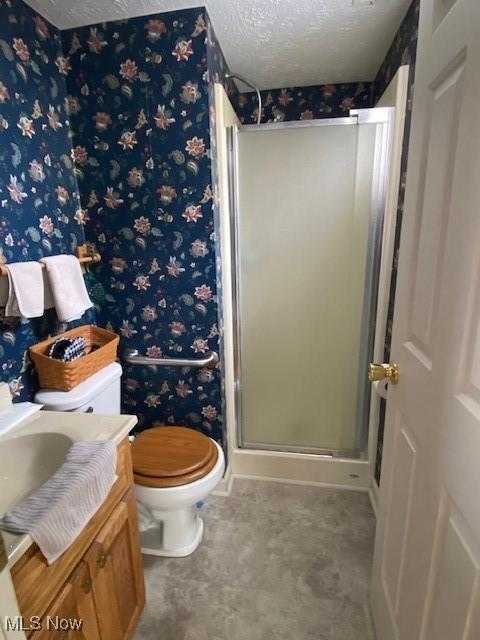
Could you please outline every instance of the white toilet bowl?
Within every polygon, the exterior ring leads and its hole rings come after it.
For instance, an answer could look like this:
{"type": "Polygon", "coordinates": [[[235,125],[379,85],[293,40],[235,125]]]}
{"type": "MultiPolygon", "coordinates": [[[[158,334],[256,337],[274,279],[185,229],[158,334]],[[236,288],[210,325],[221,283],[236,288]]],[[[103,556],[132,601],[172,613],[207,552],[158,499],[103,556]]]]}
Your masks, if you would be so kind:
{"type": "Polygon", "coordinates": [[[203,533],[203,522],[198,513],[197,503],[207,497],[220,481],[224,473],[225,461],[222,448],[214,441],[217,448],[218,456],[216,463],[209,473],[203,477],[187,484],[172,487],[158,488],[135,484],[135,491],[138,505],[142,552],[151,555],[177,557],[182,557],[191,554],[198,546],[201,541],[203,533]]]}

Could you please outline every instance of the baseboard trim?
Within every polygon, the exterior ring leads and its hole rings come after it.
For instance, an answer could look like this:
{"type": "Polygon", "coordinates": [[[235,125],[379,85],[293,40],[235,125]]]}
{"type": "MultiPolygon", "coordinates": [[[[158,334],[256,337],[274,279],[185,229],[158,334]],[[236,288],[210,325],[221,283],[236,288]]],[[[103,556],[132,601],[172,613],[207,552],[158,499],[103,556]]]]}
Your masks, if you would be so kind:
{"type": "Polygon", "coordinates": [[[378,497],[379,488],[374,479],[373,479],[368,491],[371,504],[375,517],[377,517],[378,497]]]}
{"type": "Polygon", "coordinates": [[[229,464],[225,472],[224,476],[211,495],[225,497],[231,496],[230,495],[232,488],[234,477],[231,469],[231,465],[229,464]]]}

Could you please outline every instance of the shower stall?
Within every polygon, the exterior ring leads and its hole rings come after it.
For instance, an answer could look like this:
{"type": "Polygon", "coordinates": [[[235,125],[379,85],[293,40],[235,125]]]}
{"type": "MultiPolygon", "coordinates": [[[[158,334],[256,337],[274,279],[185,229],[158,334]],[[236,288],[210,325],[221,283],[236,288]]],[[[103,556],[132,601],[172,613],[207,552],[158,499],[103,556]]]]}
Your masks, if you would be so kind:
{"type": "Polygon", "coordinates": [[[367,446],[370,391],[367,378],[367,366],[373,350],[382,228],[391,137],[391,109],[370,109],[351,112],[348,117],[306,121],[229,127],[227,131],[231,236],[234,351],[237,439],[238,448],[326,455],[334,457],[363,459],[367,446]]]}

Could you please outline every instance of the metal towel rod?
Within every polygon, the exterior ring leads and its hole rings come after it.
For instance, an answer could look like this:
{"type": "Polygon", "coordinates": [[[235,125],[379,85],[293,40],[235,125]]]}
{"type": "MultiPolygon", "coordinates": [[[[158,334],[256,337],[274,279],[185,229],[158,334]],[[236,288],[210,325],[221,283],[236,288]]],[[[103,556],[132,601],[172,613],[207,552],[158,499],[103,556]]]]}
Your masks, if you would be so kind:
{"type": "Polygon", "coordinates": [[[126,349],[123,354],[125,362],[135,365],[146,365],[155,366],[159,365],[164,366],[186,367],[209,368],[213,368],[218,364],[219,360],[217,352],[213,351],[209,351],[204,358],[197,359],[175,358],[155,358],[139,355],[137,349],[126,349]]]}

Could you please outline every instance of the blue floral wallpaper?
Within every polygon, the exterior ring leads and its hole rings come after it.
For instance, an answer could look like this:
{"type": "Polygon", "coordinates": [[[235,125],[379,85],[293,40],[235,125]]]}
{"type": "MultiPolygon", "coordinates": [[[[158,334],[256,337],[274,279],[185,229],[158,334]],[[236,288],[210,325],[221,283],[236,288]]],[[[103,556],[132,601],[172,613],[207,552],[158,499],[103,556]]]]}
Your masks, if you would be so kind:
{"type": "MultiPolygon", "coordinates": [[[[219,267],[213,206],[206,20],[203,9],[191,9],[91,26],[62,32],[73,135],[73,155],[85,217],[87,238],[100,250],[103,260],[95,273],[107,291],[107,300],[97,313],[98,323],[122,334],[120,352],[130,346],[151,357],[164,356],[201,357],[209,350],[219,350],[217,271],[219,267]]],[[[123,410],[139,415],[139,429],[158,424],[189,424],[223,442],[221,371],[124,365],[123,410]]]]}
{"type": "MultiPolygon", "coordinates": [[[[401,164],[401,176],[398,200],[393,260],[387,321],[384,357],[385,362],[390,361],[390,350],[395,298],[401,229],[403,216],[406,179],[413,99],[420,4],[420,0],[413,1],[396,35],[375,79],[373,96],[375,104],[394,76],[400,65],[409,64],[408,100],[406,113],[404,137],[401,164]]],[[[386,409],[386,401],[382,399],[380,408],[375,474],[376,482],[380,483],[386,409]]]]}
{"type": "MultiPolygon", "coordinates": [[[[357,82],[359,83],[336,84],[275,89],[261,91],[262,103],[262,122],[302,120],[348,116],[350,109],[370,107],[373,87],[370,82],[357,82]]],[[[240,121],[245,124],[253,124],[257,122],[258,104],[256,92],[240,93],[234,103],[240,121]]]]}
{"type": "MultiPolygon", "coordinates": [[[[72,151],[69,129],[69,100],[66,95],[65,80],[68,64],[62,53],[59,31],[20,0],[0,0],[0,258],[6,262],[36,260],[45,255],[73,252],[78,243],[84,243],[84,227],[86,215],[79,202],[76,177],[73,170],[72,151]]],[[[31,397],[36,388],[36,379],[26,355],[27,348],[56,330],[56,315],[50,310],[43,318],[27,321],[5,317],[0,308],[0,380],[8,382],[14,400],[24,400],[31,397]]],[[[94,320],[90,313],[87,320],[94,320]]]]}

